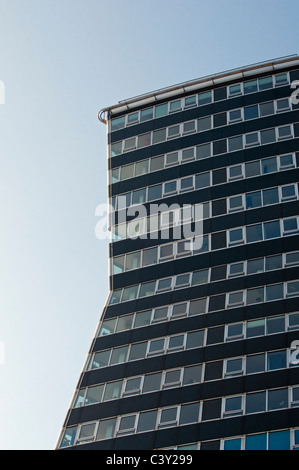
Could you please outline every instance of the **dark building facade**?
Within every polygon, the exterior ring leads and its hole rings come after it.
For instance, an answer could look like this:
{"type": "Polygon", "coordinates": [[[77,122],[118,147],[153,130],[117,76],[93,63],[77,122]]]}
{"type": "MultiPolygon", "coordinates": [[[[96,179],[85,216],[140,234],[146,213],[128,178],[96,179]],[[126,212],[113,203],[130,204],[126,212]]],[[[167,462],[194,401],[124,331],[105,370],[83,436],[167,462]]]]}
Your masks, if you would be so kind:
{"type": "Polygon", "coordinates": [[[299,446],[299,371],[296,345],[299,341],[299,228],[298,208],[299,142],[299,56],[291,56],[245,67],[177,85],[123,101],[99,113],[100,120],[108,126],[108,145],[110,224],[112,239],[109,246],[110,292],[57,444],[57,449],[104,450],[206,450],[293,449],[299,446]]]}

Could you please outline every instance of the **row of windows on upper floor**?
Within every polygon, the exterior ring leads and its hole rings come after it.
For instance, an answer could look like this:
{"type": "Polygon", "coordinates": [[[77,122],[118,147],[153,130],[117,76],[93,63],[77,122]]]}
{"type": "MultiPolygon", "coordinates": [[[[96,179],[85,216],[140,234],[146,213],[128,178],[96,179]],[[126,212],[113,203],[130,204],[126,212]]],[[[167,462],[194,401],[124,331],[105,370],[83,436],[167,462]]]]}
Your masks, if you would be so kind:
{"type": "MultiPolygon", "coordinates": [[[[299,251],[287,253],[272,255],[266,257],[232,263],[227,265],[222,265],[199,270],[193,272],[180,274],[172,277],[162,279],[158,281],[157,292],[181,289],[186,287],[202,285],[227,279],[237,278],[246,275],[252,275],[297,266],[299,265],[299,251]]],[[[102,322],[98,335],[102,336],[156,323],[181,318],[186,316],[205,313],[207,306],[205,299],[195,301],[181,302],[171,305],[163,306],[118,317],[111,318],[102,322]]]]}
{"type": "MultiPolygon", "coordinates": [[[[242,305],[249,305],[289,297],[293,295],[297,295],[298,282],[288,282],[286,289],[282,284],[275,284],[274,287],[270,286],[265,290],[263,287],[253,288],[246,291],[241,291],[223,294],[219,296],[212,296],[207,299],[202,299],[202,313],[209,312],[242,305]]],[[[109,305],[112,305],[155,295],[171,291],[173,288],[173,281],[171,277],[153,281],[146,282],[114,290],[110,293],[109,305]],[[162,290],[158,290],[160,285],[162,290]]]]}
{"type": "MultiPolygon", "coordinates": [[[[147,358],[155,356],[207,346],[207,329],[202,329],[184,333],[176,334],[170,336],[129,344],[92,353],[87,366],[88,370],[96,369],[147,358]]],[[[226,310],[246,305],[254,305],[265,302],[271,302],[284,299],[291,297],[298,297],[299,293],[299,281],[295,280],[284,283],[271,284],[264,286],[260,286],[227,293],[219,296],[213,296],[205,300],[209,305],[208,312],[226,310]]]]}
{"type": "MultiPolygon", "coordinates": [[[[211,145],[208,143],[159,156],[153,157],[110,170],[110,183],[114,183],[161,170],[180,164],[187,163],[197,160],[202,160],[211,156],[211,145]]],[[[253,172],[250,168],[251,162],[248,161],[246,165],[241,163],[225,167],[221,167],[227,170],[226,180],[229,181],[256,176],[270,172],[267,168],[267,166],[257,169],[253,172]],[[236,170],[244,165],[241,172],[236,170]]],[[[286,154],[277,157],[276,163],[272,163],[271,168],[274,164],[275,168],[270,171],[281,171],[296,167],[296,161],[293,154],[286,154]]],[[[217,180],[212,184],[218,184],[217,180]]],[[[219,171],[220,169],[215,170],[219,171]]]]}
{"type": "MultiPolygon", "coordinates": [[[[180,192],[188,193],[192,191],[211,187],[212,183],[212,172],[208,171],[179,179],[172,180],[161,184],[161,190],[163,199],[163,203],[155,205],[150,212],[155,212],[147,217],[141,217],[130,224],[131,228],[134,223],[141,223],[147,232],[163,230],[165,228],[183,224],[240,211],[248,210],[286,202],[294,201],[298,199],[298,184],[289,184],[277,187],[267,187],[266,189],[233,195],[226,198],[216,199],[212,201],[199,203],[194,205],[184,203],[181,207],[177,202],[169,205],[164,202],[165,198],[173,196],[180,192]]],[[[142,211],[137,208],[133,210],[132,205],[146,204],[151,187],[148,187],[118,196],[115,200],[116,209],[130,208],[127,215],[130,216],[138,214],[147,213],[147,210],[142,211]]],[[[117,240],[119,235],[129,222],[123,224],[119,223],[115,226],[117,230],[112,229],[112,233],[118,236],[113,236],[113,241],[117,240]]],[[[116,217],[115,216],[110,217],[114,226],[116,217]]]]}
{"type": "MultiPolygon", "coordinates": [[[[128,397],[192,385],[213,380],[228,379],[243,375],[248,375],[287,368],[288,363],[291,368],[296,365],[292,359],[295,351],[278,350],[265,353],[253,354],[246,356],[223,359],[221,369],[217,366],[219,370],[215,377],[212,370],[215,362],[200,363],[183,367],[180,367],[127,377],[122,379],[90,386],[79,389],[75,395],[71,408],[76,408],[128,397]]],[[[267,325],[271,334],[280,333],[288,316],[283,315],[259,320],[260,322],[267,321],[267,325]]],[[[250,324],[258,321],[252,321],[248,323],[248,334],[251,335],[250,324]]],[[[252,329],[257,329],[253,324],[252,329]]]]}
{"type": "Polygon", "coordinates": [[[199,133],[237,123],[244,121],[248,121],[273,115],[279,113],[289,111],[293,108],[290,102],[290,98],[284,98],[276,101],[271,101],[257,105],[252,105],[244,108],[240,108],[226,112],[207,116],[194,120],[151,131],[143,134],[112,143],[109,146],[110,151],[109,156],[114,157],[138,149],[161,143],[173,139],[181,137],[194,133],[199,133]]]}
{"type": "MultiPolygon", "coordinates": [[[[178,232],[174,232],[173,238],[179,241],[173,241],[141,250],[137,250],[126,254],[127,258],[124,260],[123,255],[115,256],[112,261],[113,265],[112,273],[118,271],[123,264],[125,270],[133,269],[143,267],[158,264],[176,259],[183,258],[221,249],[241,245],[274,239],[298,234],[299,228],[299,219],[296,217],[289,217],[289,218],[273,220],[261,223],[233,228],[224,231],[198,235],[197,236],[194,229],[193,239],[188,232],[188,238],[183,238],[186,232],[178,232]]],[[[127,224],[130,237],[134,238],[139,236],[143,239],[148,237],[143,236],[148,231],[137,221],[127,224]]],[[[168,231],[162,239],[164,240],[172,238],[168,231]]],[[[198,233],[202,232],[202,225],[197,227],[198,233]]],[[[149,236],[150,240],[158,238],[149,236]]],[[[180,229],[180,225],[173,228],[180,229]]]]}
{"type": "Polygon", "coordinates": [[[290,81],[289,73],[282,73],[274,75],[244,82],[213,90],[203,92],[161,104],[130,113],[120,117],[112,118],[110,128],[111,132],[140,123],[150,120],[155,119],[195,107],[210,104],[214,102],[231,98],[244,94],[245,95],[262,91],[281,86],[289,85],[290,81]]]}
{"type": "Polygon", "coordinates": [[[64,433],[60,447],[64,447],[72,445],[76,445],[98,441],[151,431],[193,424],[200,422],[215,420],[243,415],[248,415],[273,411],[290,408],[299,405],[299,386],[288,387],[275,389],[269,389],[259,392],[255,392],[212,400],[204,400],[133,413],[111,418],[87,422],[67,428],[64,433]]]}
{"type": "Polygon", "coordinates": [[[176,450],[180,451],[197,450],[227,450],[231,451],[236,450],[238,451],[243,450],[249,451],[282,450],[299,450],[299,428],[295,428],[293,429],[282,429],[274,431],[254,434],[249,434],[211,441],[204,441],[168,447],[158,450],[176,450]]]}

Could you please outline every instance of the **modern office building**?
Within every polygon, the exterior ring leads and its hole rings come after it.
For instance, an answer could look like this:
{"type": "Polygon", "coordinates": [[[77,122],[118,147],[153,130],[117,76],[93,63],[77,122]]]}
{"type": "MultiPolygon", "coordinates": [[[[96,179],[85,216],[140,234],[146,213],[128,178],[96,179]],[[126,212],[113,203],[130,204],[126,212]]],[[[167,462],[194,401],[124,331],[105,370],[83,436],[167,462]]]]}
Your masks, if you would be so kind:
{"type": "Polygon", "coordinates": [[[293,449],[299,446],[299,372],[296,346],[299,342],[299,218],[298,214],[299,132],[299,56],[290,56],[244,67],[172,86],[126,100],[101,111],[99,117],[107,126],[111,242],[109,246],[110,290],[57,445],[57,449],[104,450],[122,450],[293,449]]]}

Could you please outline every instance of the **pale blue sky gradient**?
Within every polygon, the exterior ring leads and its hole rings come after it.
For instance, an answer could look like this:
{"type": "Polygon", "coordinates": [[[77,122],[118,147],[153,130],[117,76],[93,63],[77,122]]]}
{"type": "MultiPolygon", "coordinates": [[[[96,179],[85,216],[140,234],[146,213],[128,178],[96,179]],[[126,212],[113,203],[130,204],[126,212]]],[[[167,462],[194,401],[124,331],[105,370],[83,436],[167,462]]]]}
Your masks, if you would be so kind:
{"type": "Polygon", "coordinates": [[[0,0],[0,79],[5,83],[5,104],[0,106],[0,339],[5,344],[5,363],[0,365],[0,449],[53,449],[62,425],[108,293],[108,242],[98,240],[95,235],[97,205],[106,202],[106,128],[96,117],[100,109],[136,95],[174,84],[237,67],[298,52],[298,0],[250,0],[183,0],[0,0]]]}

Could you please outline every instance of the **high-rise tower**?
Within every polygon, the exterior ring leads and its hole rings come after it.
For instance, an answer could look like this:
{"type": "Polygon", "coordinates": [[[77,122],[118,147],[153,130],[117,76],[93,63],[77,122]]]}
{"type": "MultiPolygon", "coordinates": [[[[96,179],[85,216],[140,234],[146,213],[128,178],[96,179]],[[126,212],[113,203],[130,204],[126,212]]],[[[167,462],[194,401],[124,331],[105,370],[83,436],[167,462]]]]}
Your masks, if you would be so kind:
{"type": "Polygon", "coordinates": [[[57,445],[58,449],[103,449],[107,450],[136,449],[292,449],[299,446],[299,375],[297,349],[299,342],[299,221],[298,213],[299,117],[299,56],[290,56],[229,71],[176,85],[120,102],[98,113],[108,130],[108,157],[111,242],[110,247],[110,292],[57,445]]]}

